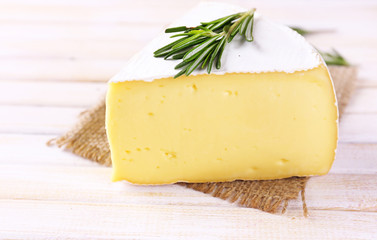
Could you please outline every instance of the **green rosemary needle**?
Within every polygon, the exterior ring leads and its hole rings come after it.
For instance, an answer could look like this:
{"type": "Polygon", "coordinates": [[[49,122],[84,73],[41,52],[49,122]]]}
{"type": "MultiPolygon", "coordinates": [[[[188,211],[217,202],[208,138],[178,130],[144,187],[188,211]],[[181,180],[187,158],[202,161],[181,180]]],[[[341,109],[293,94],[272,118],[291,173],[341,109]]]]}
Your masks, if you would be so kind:
{"type": "Polygon", "coordinates": [[[314,30],[310,30],[299,27],[294,26],[290,26],[290,28],[298,33],[303,36],[310,35],[310,34],[325,33],[331,33],[335,31],[331,29],[314,30]]]}
{"type": "MultiPolygon", "coordinates": [[[[317,50],[323,58],[327,65],[347,66],[350,66],[349,62],[337,51],[334,49],[333,48],[332,52],[324,52],[317,49],[317,50]]],[[[309,30],[299,27],[290,27],[290,28],[298,33],[303,36],[310,34],[313,34],[327,32],[334,32],[331,30],[321,30],[315,31],[309,30]]]]}
{"type": "Polygon", "coordinates": [[[319,50],[317,51],[320,53],[327,65],[331,65],[346,66],[350,66],[349,62],[341,55],[340,54],[339,52],[334,49],[332,49],[332,52],[323,52],[319,50]]]}
{"type": "Polygon", "coordinates": [[[221,69],[221,58],[226,45],[231,42],[236,35],[239,34],[244,37],[245,41],[253,42],[253,34],[254,15],[255,9],[251,9],[250,11],[238,13],[227,16],[208,22],[201,22],[200,26],[192,27],[180,26],[166,29],[164,33],[175,33],[171,38],[179,38],[179,39],[159,49],[154,52],[154,57],[160,57],[165,59],[180,60],[182,61],[174,68],[181,70],[173,77],[176,78],[185,74],[186,76],[190,75],[193,71],[199,67],[203,68],[207,67],[207,72],[210,73],[214,64],[217,69],[221,69]]]}

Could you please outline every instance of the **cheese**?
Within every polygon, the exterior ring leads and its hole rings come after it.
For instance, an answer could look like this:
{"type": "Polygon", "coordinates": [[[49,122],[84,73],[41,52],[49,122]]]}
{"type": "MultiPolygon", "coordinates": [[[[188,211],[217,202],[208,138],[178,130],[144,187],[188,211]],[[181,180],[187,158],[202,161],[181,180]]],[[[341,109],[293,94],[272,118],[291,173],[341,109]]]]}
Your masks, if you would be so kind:
{"type": "MultiPolygon", "coordinates": [[[[254,35],[255,42],[247,43],[235,39],[224,52],[222,68],[210,74],[198,71],[188,77],[172,78],[176,73],[174,69],[177,61],[165,61],[153,57],[153,51],[169,42],[168,37],[163,34],[130,60],[126,67],[110,81],[107,97],[106,124],[113,165],[113,181],[124,180],[139,184],[164,184],[178,182],[214,182],[218,181],[276,179],[294,176],[322,175],[328,173],[334,159],[338,135],[337,121],[338,117],[335,94],[329,73],[318,53],[300,36],[289,28],[272,23],[258,15],[255,20],[254,35]]],[[[224,4],[205,3],[199,6],[172,26],[197,25],[200,21],[211,20],[229,14],[244,10],[224,4]],[[206,11],[209,7],[214,11],[206,11]]]]}

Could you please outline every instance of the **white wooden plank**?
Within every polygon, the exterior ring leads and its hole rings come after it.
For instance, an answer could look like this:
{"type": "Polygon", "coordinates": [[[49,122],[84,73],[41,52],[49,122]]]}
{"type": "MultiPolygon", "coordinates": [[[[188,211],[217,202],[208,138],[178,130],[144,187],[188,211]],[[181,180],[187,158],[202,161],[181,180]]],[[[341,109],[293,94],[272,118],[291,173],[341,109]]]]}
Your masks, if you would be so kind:
{"type": "Polygon", "coordinates": [[[364,64],[359,67],[359,69],[357,85],[365,87],[377,87],[377,70],[374,66],[376,65],[370,64],[364,64]]]}
{"type": "MultiPolygon", "coordinates": [[[[39,7],[43,6],[66,7],[93,7],[102,8],[111,7],[116,8],[123,7],[127,9],[127,7],[134,8],[152,8],[152,9],[160,7],[162,2],[162,6],[169,5],[173,8],[184,8],[188,5],[182,3],[187,3],[182,0],[174,1],[176,0],[161,0],[161,3],[153,0],[145,0],[136,2],[132,0],[112,0],[108,1],[104,0],[85,1],[78,2],[74,0],[59,1],[61,0],[35,0],[31,2],[27,0],[2,0],[3,4],[10,5],[19,5],[17,4],[28,6],[35,6],[39,7]]],[[[194,3],[200,0],[195,0],[194,3]]]]}
{"type": "MultiPolygon", "coordinates": [[[[309,211],[314,210],[331,210],[354,211],[364,211],[377,212],[377,188],[375,183],[377,182],[377,174],[328,174],[324,176],[319,176],[311,177],[307,184],[305,191],[305,198],[309,211]]],[[[288,209],[292,209],[297,210],[302,208],[301,198],[300,200],[294,201],[290,203],[288,209]]]]}
{"type": "Polygon", "coordinates": [[[90,167],[78,166],[74,167],[66,166],[28,166],[10,165],[1,165],[6,171],[0,177],[2,184],[10,184],[8,191],[4,189],[0,190],[0,199],[27,199],[44,200],[65,201],[95,203],[116,203],[162,205],[175,205],[216,206],[231,207],[231,204],[220,199],[217,199],[199,192],[177,185],[143,186],[134,185],[124,182],[111,183],[111,168],[105,167],[90,167]]]}
{"type": "Polygon", "coordinates": [[[0,81],[0,105],[19,105],[42,106],[78,107],[84,107],[88,108],[99,102],[105,95],[107,87],[107,83],[98,83],[90,82],[86,83],[76,82],[48,82],[16,81],[0,81]]]}
{"type": "Polygon", "coordinates": [[[171,239],[303,239],[374,239],[377,235],[377,231],[375,227],[376,213],[330,211],[313,210],[309,219],[298,217],[279,216],[260,212],[252,209],[162,205],[103,204],[92,204],[50,201],[28,201],[20,200],[16,201],[2,200],[0,204],[1,214],[0,219],[3,224],[0,226],[1,238],[32,238],[87,239],[152,239],[156,238],[171,239]]]}
{"type": "Polygon", "coordinates": [[[339,137],[340,141],[345,142],[377,142],[377,114],[344,114],[340,122],[339,126],[340,130],[339,133],[339,137]]]}
{"type": "MultiPolygon", "coordinates": [[[[146,0],[135,2],[131,0],[112,0],[106,1],[102,0],[90,1],[86,1],[78,2],[74,0],[67,0],[63,2],[59,0],[35,0],[31,3],[30,1],[26,0],[2,0],[3,3],[9,4],[13,3],[18,4],[38,6],[43,6],[47,5],[56,6],[83,6],[81,5],[90,6],[106,6],[110,3],[115,5],[116,4],[123,4],[127,6],[131,3],[137,6],[141,5],[145,7],[147,3],[152,3],[156,1],[152,0],[146,0]]],[[[304,3],[309,6],[313,6],[323,8],[323,7],[320,3],[328,2],[328,4],[326,7],[341,5],[356,6],[372,6],[376,5],[375,1],[371,0],[361,0],[357,2],[351,1],[334,0],[330,1],[324,0],[308,0],[304,3]]],[[[283,3],[278,0],[267,0],[269,1],[261,0],[254,1],[259,4],[265,3],[267,5],[279,4],[279,6],[284,6],[291,7],[302,1],[292,0],[288,0],[283,3]]],[[[185,3],[184,0],[161,0],[161,2],[170,4],[174,7],[181,6],[185,3]]],[[[249,2],[247,0],[235,1],[230,2],[237,2],[240,4],[249,2]]],[[[219,0],[219,2],[223,2],[226,0],[219,0]]],[[[156,4],[150,6],[152,7],[158,5],[156,4]]],[[[301,5],[305,5],[302,2],[301,5]]]]}
{"type": "Polygon", "coordinates": [[[339,142],[336,154],[336,158],[330,171],[330,173],[343,173],[372,174],[377,174],[377,163],[376,159],[377,153],[377,144],[358,144],[339,142]]]}
{"type": "Polygon", "coordinates": [[[51,81],[55,80],[74,81],[79,81],[88,82],[93,81],[98,82],[106,82],[121,69],[126,63],[128,59],[121,60],[117,59],[108,60],[110,59],[99,60],[87,59],[59,58],[55,59],[53,58],[35,59],[29,58],[31,59],[0,59],[0,80],[34,80],[51,81]]]}
{"type": "Polygon", "coordinates": [[[116,24],[98,24],[94,25],[88,24],[63,24],[59,25],[53,23],[37,24],[28,24],[22,21],[21,23],[5,24],[0,25],[0,36],[3,40],[24,39],[24,41],[29,40],[54,40],[63,39],[80,41],[91,40],[113,40],[122,41],[134,40],[145,41],[154,37],[163,30],[163,26],[159,24],[154,25],[150,24],[144,24],[140,30],[140,25],[130,23],[116,24]]]}
{"type": "MultiPolygon", "coordinates": [[[[231,207],[232,204],[192,190],[177,185],[143,186],[132,185],[126,182],[110,183],[111,169],[106,167],[62,166],[26,166],[7,164],[2,164],[3,173],[0,177],[1,183],[9,188],[0,190],[0,199],[24,199],[64,201],[95,203],[113,203],[171,205],[216,206],[231,207]]],[[[306,189],[306,198],[309,209],[314,210],[345,210],[377,212],[377,184],[377,174],[329,174],[328,175],[311,178],[306,189]]],[[[292,204],[292,210],[300,210],[303,206],[298,203],[292,204]]]]}
{"type": "Polygon", "coordinates": [[[369,87],[371,88],[360,88],[356,89],[352,95],[349,103],[345,109],[345,112],[350,113],[377,113],[377,87],[373,87],[373,88],[369,87]]]}
{"type": "Polygon", "coordinates": [[[140,40],[130,38],[126,40],[97,40],[95,39],[82,41],[66,39],[42,39],[25,41],[24,39],[14,40],[0,40],[1,48],[0,58],[15,59],[39,59],[43,58],[58,59],[94,59],[98,60],[113,59],[125,60],[131,57],[148,43],[148,39],[140,40]]]}
{"type": "MultiPolygon", "coordinates": [[[[49,23],[70,24],[122,24],[126,23],[147,24],[164,24],[172,19],[179,17],[182,12],[186,11],[187,8],[181,4],[174,4],[176,1],[160,1],[160,4],[153,1],[148,2],[149,7],[145,7],[147,1],[144,1],[140,4],[128,1],[86,1],[80,4],[63,2],[52,3],[50,0],[40,4],[35,1],[31,2],[26,1],[21,4],[14,1],[3,4],[0,10],[0,18],[3,23],[15,23],[23,21],[31,22],[34,24],[49,22],[49,23]],[[173,6],[176,11],[170,11],[167,15],[168,9],[165,7],[168,3],[171,8],[173,6]],[[144,16],[154,16],[153,21],[149,18],[144,16]],[[66,14],[68,12],[71,14],[66,14]]],[[[189,6],[194,5],[195,1],[192,3],[185,3],[189,6]]]]}
{"type": "MultiPolygon", "coordinates": [[[[143,16],[158,16],[163,19],[178,16],[188,9],[201,1],[197,0],[188,2],[180,0],[176,1],[168,0],[164,0],[157,3],[154,1],[121,1],[117,0],[107,1],[87,1],[77,2],[73,0],[61,2],[62,1],[27,1],[3,0],[4,9],[1,13],[2,19],[7,20],[23,20],[25,19],[35,21],[60,21],[85,22],[89,16],[92,19],[101,19],[106,22],[115,18],[130,22],[140,22],[149,21],[143,16]],[[124,11],[135,12],[138,14],[129,16],[125,16],[124,11]],[[69,10],[71,17],[64,14],[69,10]],[[112,11],[115,15],[109,15],[112,11]]],[[[303,21],[308,20],[316,20],[318,23],[318,15],[321,16],[321,25],[325,21],[327,25],[329,19],[335,21],[339,19],[347,21],[351,21],[346,15],[350,13],[357,14],[364,14],[364,17],[374,18],[374,12],[372,7],[376,5],[373,0],[367,1],[358,1],[357,3],[350,1],[305,1],[306,8],[303,8],[303,3],[295,1],[269,1],[259,0],[251,2],[247,1],[241,1],[217,0],[220,2],[225,2],[242,5],[246,7],[254,6],[263,11],[268,13],[271,17],[287,19],[294,18],[299,18],[303,21]],[[320,15],[324,11],[333,13],[320,15]],[[279,11],[280,7],[284,7],[284,11],[279,11]],[[319,9],[318,5],[323,5],[319,9]]],[[[363,21],[363,19],[355,17],[353,22],[363,21]]],[[[156,17],[155,21],[162,21],[156,17]]]]}
{"type": "Polygon", "coordinates": [[[70,152],[59,149],[56,147],[48,147],[46,144],[49,140],[57,136],[54,135],[36,135],[26,134],[22,135],[18,134],[0,134],[0,150],[1,154],[0,161],[0,165],[4,165],[9,164],[21,166],[69,166],[73,167],[77,166],[98,167],[99,165],[90,161],[73,154],[70,152]]]}
{"type": "Polygon", "coordinates": [[[80,113],[86,109],[80,108],[71,108],[37,107],[10,106],[0,106],[0,133],[26,133],[33,134],[31,133],[48,134],[62,134],[70,129],[75,124],[80,113]]]}

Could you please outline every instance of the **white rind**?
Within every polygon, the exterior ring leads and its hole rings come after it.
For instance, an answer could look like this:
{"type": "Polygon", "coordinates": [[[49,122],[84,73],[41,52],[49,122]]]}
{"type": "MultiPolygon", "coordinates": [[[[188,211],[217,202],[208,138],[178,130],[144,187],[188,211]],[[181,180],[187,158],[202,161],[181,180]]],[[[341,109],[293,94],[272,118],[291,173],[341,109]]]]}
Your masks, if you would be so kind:
{"type": "MultiPolygon", "coordinates": [[[[231,43],[227,45],[222,58],[222,66],[220,70],[213,69],[211,74],[221,75],[227,73],[249,73],[272,72],[282,72],[291,73],[297,71],[308,70],[319,66],[322,62],[320,56],[314,48],[300,35],[286,26],[279,25],[267,20],[256,14],[254,24],[253,34],[254,38],[254,42],[246,42],[240,37],[236,37],[231,43]]],[[[154,51],[173,41],[168,34],[163,33],[155,39],[140,52],[130,59],[124,68],[109,81],[112,82],[117,82],[137,80],[150,81],[157,79],[171,77],[179,72],[173,68],[180,62],[172,60],[167,61],[153,56],[154,51]]],[[[238,12],[246,11],[245,9],[232,5],[220,3],[206,3],[200,4],[186,15],[170,26],[195,26],[199,25],[201,21],[209,21],[238,12]]],[[[195,70],[191,75],[206,74],[206,70],[195,70]]]]}

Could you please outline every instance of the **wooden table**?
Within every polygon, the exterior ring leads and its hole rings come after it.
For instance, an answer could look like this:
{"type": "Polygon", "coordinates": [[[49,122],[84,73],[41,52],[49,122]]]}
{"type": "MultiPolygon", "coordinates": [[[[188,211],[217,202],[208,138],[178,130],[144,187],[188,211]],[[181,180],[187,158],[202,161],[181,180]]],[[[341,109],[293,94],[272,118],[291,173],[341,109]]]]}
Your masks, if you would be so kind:
{"type": "MultiPolygon", "coordinates": [[[[272,215],[253,209],[246,209],[192,190],[177,186],[133,186],[123,182],[110,183],[110,168],[102,167],[56,148],[45,147],[46,141],[67,131],[75,122],[79,113],[97,102],[106,90],[106,81],[120,69],[130,57],[140,49],[169,23],[199,1],[105,0],[100,1],[80,0],[0,0],[0,199],[0,239],[51,238],[94,239],[115,239],[119,238],[140,239],[253,239],[377,239],[377,5],[377,1],[253,1],[253,5],[266,16],[281,23],[301,26],[311,29],[333,29],[337,32],[314,35],[307,39],[325,51],[334,46],[353,63],[359,66],[360,73],[356,91],[342,119],[340,126],[340,141],[337,159],[329,175],[312,178],[308,183],[306,195],[310,218],[302,218],[300,202],[292,202],[286,215],[272,215]]],[[[250,1],[230,1],[251,8],[250,1]]]]}

